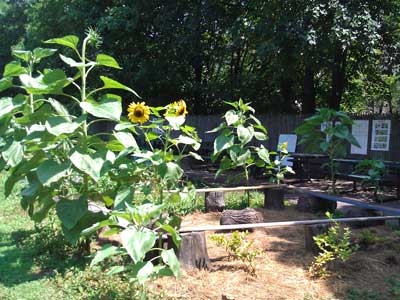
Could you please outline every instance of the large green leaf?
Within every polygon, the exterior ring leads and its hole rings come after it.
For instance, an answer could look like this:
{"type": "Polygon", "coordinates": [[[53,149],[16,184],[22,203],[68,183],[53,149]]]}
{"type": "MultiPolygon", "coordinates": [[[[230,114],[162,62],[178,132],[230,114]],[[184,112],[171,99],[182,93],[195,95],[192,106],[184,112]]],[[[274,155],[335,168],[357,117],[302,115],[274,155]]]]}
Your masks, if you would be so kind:
{"type": "Polygon", "coordinates": [[[122,69],[121,68],[116,60],[112,57],[108,55],[102,54],[98,54],[96,58],[96,62],[97,64],[113,68],[120,69],[122,69]]]}
{"type": "Polygon", "coordinates": [[[230,110],[225,113],[225,119],[228,126],[235,124],[239,119],[239,117],[234,110],[230,110]]]}
{"type": "Polygon", "coordinates": [[[133,195],[134,191],[133,189],[129,187],[126,187],[119,190],[115,198],[114,205],[114,209],[119,210],[124,210],[125,208],[125,203],[131,203],[133,199],[134,193],[133,195]]]}
{"type": "Polygon", "coordinates": [[[182,144],[189,145],[193,147],[193,149],[197,151],[200,147],[200,143],[196,140],[195,139],[185,135],[179,135],[177,139],[174,140],[179,144],[182,144]]]}
{"type": "Polygon", "coordinates": [[[65,176],[69,168],[69,164],[67,163],[63,163],[61,164],[55,161],[51,160],[48,160],[44,162],[37,168],[37,173],[39,181],[45,186],[47,186],[54,182],[58,181],[65,176]]]}
{"type": "Polygon", "coordinates": [[[272,163],[271,162],[270,159],[270,155],[268,150],[263,146],[261,146],[261,147],[258,151],[257,153],[260,158],[265,162],[268,164],[272,163]]]}
{"type": "Polygon", "coordinates": [[[3,77],[11,77],[18,76],[27,72],[26,68],[22,67],[20,62],[13,61],[6,65],[4,70],[3,77]]]}
{"type": "Polygon", "coordinates": [[[47,72],[43,75],[36,77],[32,77],[27,74],[23,74],[19,76],[19,78],[24,88],[28,93],[35,94],[63,94],[63,88],[71,83],[73,79],[67,78],[63,70],[55,69],[56,70],[51,70],[47,72]]]}
{"type": "Polygon", "coordinates": [[[137,263],[143,260],[147,252],[151,250],[155,243],[156,239],[156,234],[151,231],[138,231],[132,228],[128,228],[121,232],[120,236],[123,245],[129,255],[135,263],[137,263]]]}
{"type": "Polygon", "coordinates": [[[93,259],[90,264],[90,266],[93,266],[112,256],[113,256],[117,255],[121,253],[121,248],[119,247],[114,246],[110,244],[106,244],[101,249],[97,251],[93,259]]]}
{"type": "Polygon", "coordinates": [[[103,88],[112,89],[119,89],[126,90],[132,93],[137,97],[140,98],[140,97],[135,91],[128,87],[120,83],[119,82],[104,76],[100,76],[100,78],[103,82],[104,84],[103,88]]]}
{"type": "Polygon", "coordinates": [[[21,50],[13,50],[12,53],[14,56],[26,62],[28,62],[30,61],[32,57],[32,53],[31,51],[21,50]]]}
{"type": "Polygon", "coordinates": [[[2,153],[2,155],[7,164],[13,167],[19,164],[22,160],[24,156],[24,147],[21,143],[17,141],[13,141],[2,153]]]}
{"type": "Polygon", "coordinates": [[[30,214],[31,219],[36,222],[40,222],[44,220],[47,216],[49,211],[56,205],[56,203],[52,198],[51,194],[47,193],[43,193],[43,195],[39,195],[38,202],[34,209],[30,214]]]}
{"type": "Polygon", "coordinates": [[[12,81],[12,77],[5,77],[0,79],[0,92],[1,92],[13,86],[12,81]]]}
{"type": "Polygon", "coordinates": [[[76,36],[72,35],[68,35],[60,38],[55,38],[45,41],[45,43],[48,43],[61,45],[77,50],[77,46],[79,42],[79,38],[76,36]]]}
{"type": "Polygon", "coordinates": [[[89,100],[80,103],[81,108],[90,114],[96,117],[109,119],[115,121],[119,121],[122,112],[122,108],[121,101],[113,97],[107,97],[102,99],[99,103],[91,100],[89,100]]]}
{"type": "Polygon", "coordinates": [[[59,115],[59,116],[63,117],[69,121],[72,121],[71,116],[68,111],[65,107],[64,105],[63,105],[58,101],[52,98],[49,98],[48,101],[55,110],[59,115]]]}
{"type": "Polygon", "coordinates": [[[33,57],[36,63],[37,63],[43,58],[53,55],[57,50],[58,49],[54,49],[44,48],[38,47],[33,50],[33,57]]]}
{"type": "Polygon", "coordinates": [[[234,143],[234,137],[233,135],[229,135],[221,134],[215,139],[214,144],[214,154],[216,154],[221,152],[226,149],[227,149],[233,145],[234,143]]]}
{"type": "Polygon", "coordinates": [[[63,226],[64,226],[68,229],[72,229],[86,213],[88,210],[88,205],[86,197],[81,197],[77,200],[72,200],[62,199],[57,202],[56,208],[57,214],[63,226]]]}
{"type": "Polygon", "coordinates": [[[77,122],[72,122],[65,118],[60,116],[53,116],[48,119],[45,124],[46,130],[51,134],[57,136],[59,136],[63,134],[68,134],[72,133],[77,129],[78,129],[81,123],[78,119],[77,122]]]}
{"type": "Polygon", "coordinates": [[[149,262],[139,262],[134,265],[131,270],[131,272],[132,276],[136,277],[136,278],[140,284],[142,284],[154,273],[155,269],[154,264],[153,266],[152,262],[148,261],[149,262]]]}
{"type": "Polygon", "coordinates": [[[244,127],[243,125],[239,125],[237,128],[237,134],[239,139],[242,144],[246,144],[252,140],[254,133],[254,129],[251,127],[244,127]]]}
{"type": "Polygon", "coordinates": [[[2,117],[7,114],[11,112],[15,109],[21,107],[25,102],[25,97],[22,95],[17,95],[17,96],[13,98],[9,97],[5,97],[0,99],[0,116],[2,117]]]}
{"type": "Polygon", "coordinates": [[[136,151],[139,150],[138,144],[137,143],[134,137],[131,133],[120,131],[122,132],[114,132],[114,135],[117,140],[126,148],[131,148],[136,151]]]}
{"type": "Polygon", "coordinates": [[[183,174],[183,170],[181,169],[179,165],[173,162],[166,162],[168,163],[163,163],[158,166],[159,175],[168,183],[170,184],[174,184],[181,178],[183,174]]]}
{"type": "Polygon", "coordinates": [[[99,222],[103,221],[109,218],[110,217],[102,212],[99,212],[95,213],[88,211],[86,211],[85,215],[80,218],[76,225],[72,228],[67,228],[63,223],[62,226],[63,234],[70,243],[75,244],[80,240],[78,239],[82,236],[82,232],[86,229],[89,228],[95,224],[99,222]]]}
{"type": "Polygon", "coordinates": [[[163,262],[169,266],[175,276],[178,277],[180,274],[180,265],[175,253],[173,249],[169,249],[167,250],[163,250],[161,253],[161,255],[163,262]]]}
{"type": "Polygon", "coordinates": [[[76,168],[90,176],[93,180],[98,181],[111,167],[113,160],[115,157],[112,152],[108,151],[106,153],[86,154],[81,153],[76,150],[70,157],[71,161],[76,168]]]}

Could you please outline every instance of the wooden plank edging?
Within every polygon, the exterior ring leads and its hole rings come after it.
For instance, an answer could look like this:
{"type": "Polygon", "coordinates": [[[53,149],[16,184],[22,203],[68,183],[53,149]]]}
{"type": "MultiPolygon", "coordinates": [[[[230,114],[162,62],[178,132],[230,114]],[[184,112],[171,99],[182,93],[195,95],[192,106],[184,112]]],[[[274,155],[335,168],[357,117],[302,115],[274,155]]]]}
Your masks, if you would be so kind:
{"type": "Polygon", "coordinates": [[[184,227],[179,230],[180,233],[189,232],[214,231],[234,230],[243,229],[266,228],[282,227],[291,226],[303,225],[324,224],[337,222],[342,223],[357,221],[364,221],[383,220],[400,219],[400,216],[379,216],[375,217],[363,217],[343,218],[333,219],[335,220],[327,219],[304,220],[298,221],[286,221],[276,222],[260,223],[246,224],[224,225],[211,225],[192,227],[184,227]]]}
{"type": "Polygon", "coordinates": [[[336,202],[341,202],[349,204],[363,208],[368,209],[385,212],[388,213],[400,216],[400,209],[393,208],[377,204],[375,204],[365,203],[360,201],[342,197],[331,195],[324,193],[312,191],[303,188],[292,186],[290,184],[289,188],[308,195],[326,200],[336,202]]]}

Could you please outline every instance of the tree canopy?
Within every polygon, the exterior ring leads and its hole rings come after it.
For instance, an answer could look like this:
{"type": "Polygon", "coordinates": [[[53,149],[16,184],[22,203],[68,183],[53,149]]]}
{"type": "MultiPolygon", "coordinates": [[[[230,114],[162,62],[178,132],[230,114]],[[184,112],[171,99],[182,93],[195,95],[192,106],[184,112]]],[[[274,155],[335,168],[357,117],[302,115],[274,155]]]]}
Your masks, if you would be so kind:
{"type": "Polygon", "coordinates": [[[192,112],[199,114],[219,112],[224,101],[235,100],[240,97],[252,102],[259,112],[295,112],[312,113],[316,108],[325,106],[336,109],[340,108],[352,112],[380,112],[384,109],[390,112],[399,112],[400,86],[398,82],[400,17],[400,0],[364,1],[350,0],[240,1],[178,0],[172,1],[154,0],[150,1],[106,0],[0,0],[0,68],[9,60],[11,47],[32,49],[49,38],[81,33],[83,28],[94,27],[102,34],[104,51],[116,57],[125,68],[113,74],[117,79],[141,91],[143,99],[163,105],[179,98],[185,98],[192,112]]]}

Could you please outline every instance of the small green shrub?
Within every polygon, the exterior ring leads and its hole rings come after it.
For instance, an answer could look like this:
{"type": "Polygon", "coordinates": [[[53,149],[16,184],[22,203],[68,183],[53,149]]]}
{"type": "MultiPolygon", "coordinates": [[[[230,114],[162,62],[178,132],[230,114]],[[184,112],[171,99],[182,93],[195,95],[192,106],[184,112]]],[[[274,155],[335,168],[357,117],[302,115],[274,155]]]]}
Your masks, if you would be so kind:
{"type": "Polygon", "coordinates": [[[395,276],[392,276],[385,279],[386,282],[390,285],[389,289],[382,292],[373,291],[366,289],[362,290],[354,288],[347,291],[346,296],[346,300],[400,300],[400,276],[399,275],[395,276]]]}
{"type": "Polygon", "coordinates": [[[240,260],[246,267],[246,271],[252,275],[255,275],[256,270],[255,259],[261,252],[258,250],[252,249],[253,242],[246,239],[249,233],[247,231],[243,232],[235,231],[232,234],[231,239],[223,235],[219,235],[215,234],[210,236],[211,240],[215,242],[217,246],[222,246],[229,255],[229,257],[235,260],[240,260]]]}
{"type": "Polygon", "coordinates": [[[65,273],[63,277],[58,276],[56,280],[58,285],[64,294],[68,295],[70,300],[156,300],[167,299],[165,295],[157,294],[149,291],[143,286],[134,281],[131,281],[121,275],[117,276],[108,276],[100,269],[95,269],[91,268],[86,270],[72,269],[66,273],[65,273]]]}
{"type": "MultiPolygon", "coordinates": [[[[338,222],[334,222],[334,225],[329,228],[327,233],[321,234],[313,238],[321,252],[316,256],[309,269],[309,272],[312,277],[323,278],[329,277],[330,273],[328,270],[328,264],[333,261],[340,260],[344,262],[358,249],[358,245],[352,245],[351,238],[351,232],[348,227],[342,228],[338,222]]],[[[334,220],[331,213],[330,215],[329,211],[326,215],[332,220],[334,220]]]]}
{"type": "Polygon", "coordinates": [[[366,230],[365,230],[359,233],[357,237],[358,241],[359,244],[367,246],[372,245],[384,240],[384,238],[377,236],[376,232],[370,229],[366,230]]]}

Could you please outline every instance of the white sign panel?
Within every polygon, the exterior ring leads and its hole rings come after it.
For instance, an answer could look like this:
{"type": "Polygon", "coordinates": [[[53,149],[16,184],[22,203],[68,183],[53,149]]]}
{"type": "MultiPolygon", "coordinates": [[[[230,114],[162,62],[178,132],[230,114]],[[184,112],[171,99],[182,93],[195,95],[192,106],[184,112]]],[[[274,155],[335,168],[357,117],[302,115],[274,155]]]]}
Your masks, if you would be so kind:
{"type": "Polygon", "coordinates": [[[355,120],[352,126],[352,133],[355,138],[359,144],[360,148],[356,146],[352,145],[351,146],[351,154],[358,154],[365,155],[367,154],[368,144],[369,122],[368,120],[355,120]]]}
{"type": "Polygon", "coordinates": [[[373,120],[372,134],[371,149],[371,150],[380,151],[388,151],[389,149],[390,134],[391,126],[391,121],[389,120],[373,120]]]}

